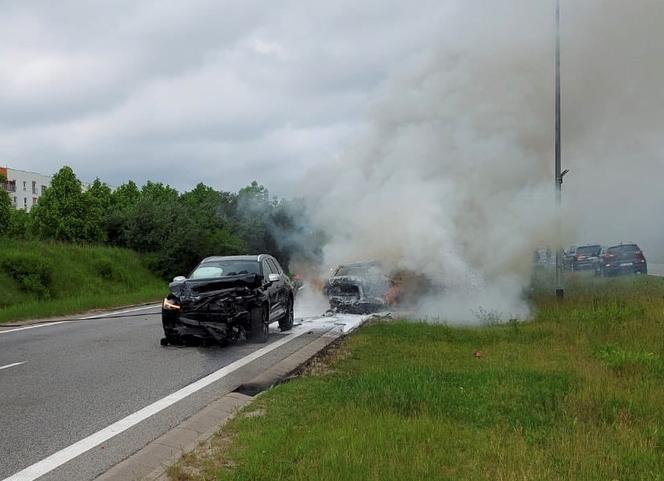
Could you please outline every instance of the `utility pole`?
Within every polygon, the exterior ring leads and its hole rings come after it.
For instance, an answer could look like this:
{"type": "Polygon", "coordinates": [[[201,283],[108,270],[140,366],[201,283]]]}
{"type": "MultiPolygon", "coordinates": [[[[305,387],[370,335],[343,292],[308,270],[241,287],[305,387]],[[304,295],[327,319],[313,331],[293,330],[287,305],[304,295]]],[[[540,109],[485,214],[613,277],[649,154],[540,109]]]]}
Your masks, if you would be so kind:
{"type": "Polygon", "coordinates": [[[556,34],[555,45],[555,179],[557,230],[555,268],[556,297],[560,300],[564,300],[564,289],[562,281],[562,249],[561,206],[563,176],[568,173],[568,170],[561,172],[561,100],[560,57],[560,0],[556,0],[555,25],[556,34]]]}

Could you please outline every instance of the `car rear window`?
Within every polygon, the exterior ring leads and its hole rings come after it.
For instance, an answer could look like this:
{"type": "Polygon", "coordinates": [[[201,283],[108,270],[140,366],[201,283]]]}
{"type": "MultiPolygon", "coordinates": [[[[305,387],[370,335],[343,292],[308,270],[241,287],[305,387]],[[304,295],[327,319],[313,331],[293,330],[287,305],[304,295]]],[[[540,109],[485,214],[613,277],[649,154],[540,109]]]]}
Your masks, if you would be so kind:
{"type": "Polygon", "coordinates": [[[576,253],[582,255],[598,255],[601,249],[601,245],[592,245],[588,246],[582,246],[577,248],[576,253]]]}
{"type": "Polygon", "coordinates": [[[623,245],[610,247],[607,252],[612,253],[619,253],[623,254],[628,253],[633,253],[640,250],[638,246],[634,244],[631,244],[627,245],[623,245]]]}

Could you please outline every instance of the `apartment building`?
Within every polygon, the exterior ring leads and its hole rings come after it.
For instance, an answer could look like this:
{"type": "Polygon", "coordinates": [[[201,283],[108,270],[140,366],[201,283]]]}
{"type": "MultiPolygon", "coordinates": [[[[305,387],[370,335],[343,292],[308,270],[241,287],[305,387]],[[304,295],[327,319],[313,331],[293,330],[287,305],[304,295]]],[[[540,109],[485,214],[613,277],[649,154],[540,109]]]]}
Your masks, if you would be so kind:
{"type": "Polygon", "coordinates": [[[50,185],[51,177],[43,175],[38,173],[18,170],[6,167],[0,167],[0,172],[7,180],[0,188],[3,188],[9,195],[14,208],[29,211],[36,204],[46,188],[50,185]]]}

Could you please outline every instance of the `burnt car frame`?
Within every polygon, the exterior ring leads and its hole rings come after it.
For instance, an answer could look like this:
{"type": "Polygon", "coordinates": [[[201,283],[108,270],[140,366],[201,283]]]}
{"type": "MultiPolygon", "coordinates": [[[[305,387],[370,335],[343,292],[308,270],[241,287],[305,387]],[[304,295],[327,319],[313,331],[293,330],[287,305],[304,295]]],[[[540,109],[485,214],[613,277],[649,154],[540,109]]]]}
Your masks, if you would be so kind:
{"type": "Polygon", "coordinates": [[[331,311],[357,314],[366,314],[383,310],[387,304],[386,298],[392,287],[391,281],[384,273],[380,263],[374,261],[370,262],[360,262],[338,266],[326,282],[323,290],[329,301],[331,311]]]}
{"type": "Polygon", "coordinates": [[[267,342],[270,323],[277,321],[282,332],[293,327],[294,290],[290,280],[274,257],[266,254],[249,256],[212,256],[201,261],[188,277],[176,277],[169,286],[169,292],[162,304],[162,322],[165,336],[161,341],[162,345],[172,344],[177,345],[193,342],[206,343],[213,341],[223,345],[244,338],[257,342],[267,342]]]}

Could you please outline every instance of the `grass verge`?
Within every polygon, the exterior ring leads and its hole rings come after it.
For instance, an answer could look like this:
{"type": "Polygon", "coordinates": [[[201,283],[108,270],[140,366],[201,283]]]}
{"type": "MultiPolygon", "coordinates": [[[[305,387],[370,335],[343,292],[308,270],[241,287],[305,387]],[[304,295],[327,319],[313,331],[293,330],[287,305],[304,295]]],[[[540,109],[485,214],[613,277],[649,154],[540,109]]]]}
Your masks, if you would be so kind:
{"type": "Polygon", "coordinates": [[[469,329],[402,321],[364,326],[307,374],[263,394],[205,446],[185,457],[169,471],[171,481],[232,480],[559,480],[664,480],[664,281],[660,279],[571,280],[565,304],[560,304],[536,287],[531,296],[538,312],[532,322],[469,329]]]}
{"type": "Polygon", "coordinates": [[[71,314],[97,308],[103,308],[158,300],[166,292],[167,285],[148,270],[137,253],[125,249],[29,241],[15,241],[1,239],[0,247],[0,323],[19,320],[71,314]]]}

